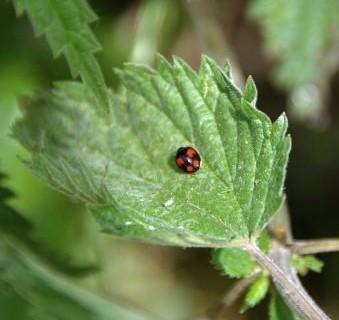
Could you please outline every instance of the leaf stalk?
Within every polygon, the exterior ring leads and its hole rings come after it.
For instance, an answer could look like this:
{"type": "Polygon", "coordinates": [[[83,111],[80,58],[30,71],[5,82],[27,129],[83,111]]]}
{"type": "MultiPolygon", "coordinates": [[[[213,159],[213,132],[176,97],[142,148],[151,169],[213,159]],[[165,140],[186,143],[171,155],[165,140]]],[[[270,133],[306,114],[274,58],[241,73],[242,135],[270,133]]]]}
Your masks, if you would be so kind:
{"type": "Polygon", "coordinates": [[[281,246],[274,250],[275,256],[270,257],[266,255],[258,248],[256,244],[250,241],[243,249],[247,251],[259,264],[269,272],[272,277],[276,287],[279,292],[289,306],[301,319],[310,320],[331,320],[320,308],[308,294],[301,284],[296,274],[289,264],[290,253],[288,249],[281,246]]]}

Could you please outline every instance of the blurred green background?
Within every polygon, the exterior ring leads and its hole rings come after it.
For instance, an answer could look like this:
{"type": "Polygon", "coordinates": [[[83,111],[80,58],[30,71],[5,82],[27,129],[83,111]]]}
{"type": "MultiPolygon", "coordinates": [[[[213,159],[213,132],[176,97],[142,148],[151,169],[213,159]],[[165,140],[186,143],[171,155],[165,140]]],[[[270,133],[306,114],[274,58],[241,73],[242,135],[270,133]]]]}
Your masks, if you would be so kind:
{"type": "MultiPolygon", "coordinates": [[[[295,238],[337,237],[339,233],[339,77],[334,65],[330,73],[319,72],[309,83],[282,85],[273,77],[282,58],[265,49],[265,25],[258,23],[249,12],[256,1],[204,1],[198,0],[176,1],[91,0],[91,5],[100,18],[92,27],[104,49],[98,55],[108,83],[115,90],[119,85],[111,69],[121,66],[124,61],[134,61],[152,64],[156,50],[168,57],[174,54],[181,56],[194,67],[198,66],[201,53],[208,53],[221,64],[228,58],[234,67],[235,79],[239,83],[251,73],[258,85],[259,97],[258,105],[273,119],[284,110],[289,115],[293,146],[288,171],[286,190],[295,238]]],[[[10,136],[11,125],[20,113],[17,103],[18,96],[27,95],[50,88],[54,81],[70,79],[70,73],[63,58],[54,59],[44,37],[36,38],[27,17],[16,18],[11,2],[0,1],[0,168],[8,177],[4,183],[17,195],[9,203],[34,224],[33,240],[39,244],[39,251],[61,271],[71,275],[76,283],[109,299],[118,298],[171,319],[193,319],[218,303],[232,282],[219,274],[209,263],[209,250],[160,247],[118,240],[101,233],[96,224],[81,205],[74,203],[40,183],[21,162],[27,154],[10,136]]],[[[320,257],[326,263],[322,274],[310,274],[303,280],[306,287],[319,303],[334,319],[339,318],[339,276],[339,254],[327,254],[320,257]]],[[[237,314],[242,301],[230,308],[224,319],[266,319],[267,305],[263,304],[243,315],[237,314]]],[[[6,302],[0,300],[0,316],[2,307],[6,302]]],[[[336,48],[337,43],[334,39],[332,47],[336,48]]],[[[325,60],[325,49],[322,53],[325,60]]]]}

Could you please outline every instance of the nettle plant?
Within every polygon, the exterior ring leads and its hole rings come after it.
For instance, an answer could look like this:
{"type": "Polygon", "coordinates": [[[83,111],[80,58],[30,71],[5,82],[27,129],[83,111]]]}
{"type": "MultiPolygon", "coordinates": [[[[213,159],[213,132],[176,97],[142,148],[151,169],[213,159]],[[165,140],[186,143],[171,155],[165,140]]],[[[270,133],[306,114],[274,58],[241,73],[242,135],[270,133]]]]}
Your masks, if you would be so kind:
{"type": "Polygon", "coordinates": [[[84,204],[97,220],[103,231],[123,238],[182,247],[206,247],[212,249],[212,263],[227,276],[240,279],[236,286],[246,290],[243,311],[256,305],[269,293],[271,297],[269,319],[329,319],[304,290],[297,276],[298,272],[304,273],[308,270],[321,271],[322,263],[309,254],[331,250],[331,241],[297,241],[292,238],[284,206],[284,182],[292,138],[286,134],[288,123],[284,113],[274,123],[256,107],[257,92],[253,79],[249,76],[242,91],[234,85],[229,64],[221,68],[209,57],[203,55],[199,71],[194,71],[179,57],[170,62],[158,54],[155,69],[141,64],[126,63],[124,68],[114,71],[120,78],[122,89],[115,94],[107,87],[94,54],[100,47],[88,24],[97,18],[84,0],[15,0],[17,14],[27,13],[37,34],[45,34],[55,56],[64,55],[74,77],[80,76],[82,81],[57,82],[53,89],[22,101],[23,116],[13,126],[13,135],[30,153],[31,157],[26,162],[32,172],[53,188],[84,204]],[[175,165],[175,154],[179,147],[191,146],[197,150],[201,158],[201,168],[193,174],[186,174],[175,165]]]}

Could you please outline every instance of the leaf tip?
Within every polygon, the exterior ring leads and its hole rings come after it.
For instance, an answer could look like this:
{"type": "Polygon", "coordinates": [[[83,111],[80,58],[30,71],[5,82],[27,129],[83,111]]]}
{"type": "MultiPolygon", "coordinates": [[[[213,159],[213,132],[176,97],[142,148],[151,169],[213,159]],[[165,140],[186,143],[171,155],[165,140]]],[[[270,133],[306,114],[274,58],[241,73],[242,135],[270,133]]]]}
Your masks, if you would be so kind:
{"type": "Polygon", "coordinates": [[[231,69],[231,65],[229,59],[226,59],[225,63],[224,64],[223,69],[224,73],[228,76],[227,77],[231,79],[232,78],[231,69]]]}
{"type": "Polygon", "coordinates": [[[157,68],[158,69],[165,66],[165,67],[169,68],[170,67],[170,63],[169,62],[165,57],[165,56],[158,52],[155,55],[155,64],[157,68]]]}
{"type": "Polygon", "coordinates": [[[257,90],[253,77],[250,75],[249,75],[246,81],[244,89],[243,94],[244,99],[248,101],[254,107],[257,101],[257,97],[258,93],[257,90]]]}
{"type": "Polygon", "coordinates": [[[267,275],[262,275],[253,282],[250,287],[245,297],[244,305],[241,310],[241,313],[243,313],[249,309],[254,307],[255,306],[263,300],[267,294],[269,287],[270,283],[269,279],[267,275]]]}
{"type": "Polygon", "coordinates": [[[124,73],[122,69],[118,68],[113,68],[113,73],[120,79],[118,80],[123,80],[124,78],[124,73]]]}

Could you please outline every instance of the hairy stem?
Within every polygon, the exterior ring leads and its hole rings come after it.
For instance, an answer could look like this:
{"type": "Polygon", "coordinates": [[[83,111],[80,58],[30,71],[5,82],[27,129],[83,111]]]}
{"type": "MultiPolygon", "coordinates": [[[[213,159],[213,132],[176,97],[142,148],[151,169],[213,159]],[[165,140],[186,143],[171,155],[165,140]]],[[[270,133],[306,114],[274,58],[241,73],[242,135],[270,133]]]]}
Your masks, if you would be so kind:
{"type": "Polygon", "coordinates": [[[333,238],[327,238],[329,239],[309,240],[295,240],[291,246],[290,247],[291,251],[298,254],[314,254],[328,252],[334,252],[339,251],[339,239],[333,238]]]}
{"type": "Polygon", "coordinates": [[[275,250],[277,255],[276,259],[278,260],[279,266],[270,257],[266,255],[257,247],[255,243],[248,243],[248,245],[244,247],[256,260],[262,267],[269,271],[272,277],[276,287],[279,292],[291,309],[303,319],[308,320],[328,320],[330,319],[317,305],[304,289],[296,275],[288,265],[289,257],[289,251],[285,248],[281,247],[279,250],[275,250]]]}

